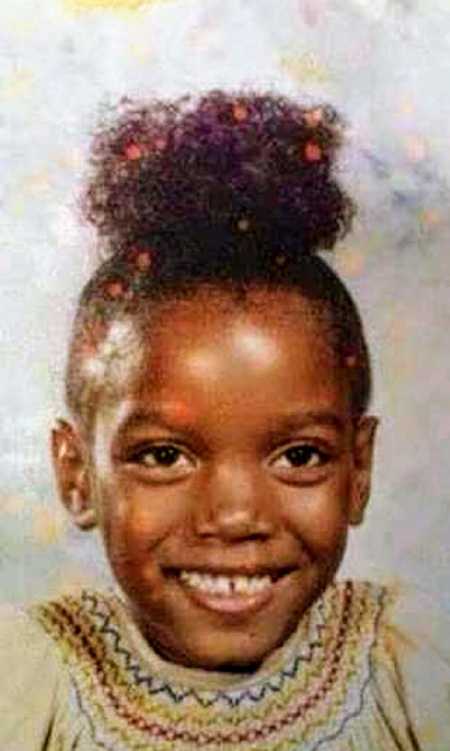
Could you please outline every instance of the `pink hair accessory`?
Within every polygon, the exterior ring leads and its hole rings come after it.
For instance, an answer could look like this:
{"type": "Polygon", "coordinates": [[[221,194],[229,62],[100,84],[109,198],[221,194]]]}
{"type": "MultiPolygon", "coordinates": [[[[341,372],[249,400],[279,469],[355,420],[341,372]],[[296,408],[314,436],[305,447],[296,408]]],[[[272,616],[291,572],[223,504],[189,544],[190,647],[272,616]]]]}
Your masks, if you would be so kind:
{"type": "Polygon", "coordinates": [[[127,144],[124,148],[124,155],[127,160],[134,161],[138,160],[142,157],[144,152],[141,146],[136,143],[132,142],[127,144]]]}
{"type": "Polygon", "coordinates": [[[319,145],[309,140],[306,145],[304,151],[304,155],[306,160],[310,162],[316,162],[321,160],[322,156],[322,150],[319,145]]]}
{"type": "Polygon", "coordinates": [[[237,122],[241,122],[245,121],[248,117],[248,110],[243,104],[236,102],[232,108],[234,120],[237,122]]]}

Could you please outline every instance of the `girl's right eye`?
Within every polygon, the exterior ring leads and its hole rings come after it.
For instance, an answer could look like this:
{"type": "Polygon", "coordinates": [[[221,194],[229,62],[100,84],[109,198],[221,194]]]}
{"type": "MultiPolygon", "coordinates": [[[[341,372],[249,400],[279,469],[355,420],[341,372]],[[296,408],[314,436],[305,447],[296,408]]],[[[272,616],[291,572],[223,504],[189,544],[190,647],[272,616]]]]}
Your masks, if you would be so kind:
{"type": "Polygon", "coordinates": [[[133,451],[127,460],[128,464],[136,465],[143,468],[151,480],[163,482],[183,478],[192,472],[195,467],[194,461],[180,448],[175,445],[169,444],[155,444],[146,446],[133,451]]]}

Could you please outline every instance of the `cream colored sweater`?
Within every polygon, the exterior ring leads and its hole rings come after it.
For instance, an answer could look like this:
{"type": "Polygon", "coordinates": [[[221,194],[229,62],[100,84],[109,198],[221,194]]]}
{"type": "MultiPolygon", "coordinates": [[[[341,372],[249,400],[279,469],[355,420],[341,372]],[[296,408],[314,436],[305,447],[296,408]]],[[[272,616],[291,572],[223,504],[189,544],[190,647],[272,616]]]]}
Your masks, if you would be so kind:
{"type": "Polygon", "coordinates": [[[117,595],[89,592],[40,605],[22,613],[4,610],[0,625],[0,750],[5,751],[195,751],[202,748],[218,751],[317,751],[450,751],[450,625],[443,616],[434,615],[426,602],[365,583],[344,582],[331,585],[303,618],[295,634],[252,675],[242,676],[187,669],[165,662],[146,643],[129,618],[127,608],[117,595]]]}

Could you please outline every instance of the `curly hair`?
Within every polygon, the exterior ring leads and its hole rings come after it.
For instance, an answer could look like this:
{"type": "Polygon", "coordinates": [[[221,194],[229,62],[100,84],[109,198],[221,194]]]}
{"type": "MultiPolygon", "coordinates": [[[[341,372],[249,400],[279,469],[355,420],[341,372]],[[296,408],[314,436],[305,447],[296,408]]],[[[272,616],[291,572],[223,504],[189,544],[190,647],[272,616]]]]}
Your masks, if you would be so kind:
{"type": "Polygon", "coordinates": [[[283,98],[270,96],[234,97],[218,91],[200,99],[194,110],[189,109],[190,99],[169,105],[154,101],[142,107],[124,103],[118,120],[95,136],[91,158],[92,176],[85,195],[85,214],[113,252],[165,238],[172,244],[177,239],[208,266],[213,262],[220,263],[233,248],[240,254],[250,248],[273,252],[274,247],[296,255],[331,248],[348,230],[353,211],[352,203],[335,180],[333,173],[334,156],[341,139],[339,118],[330,107],[306,110],[283,98]]]}
{"type": "Polygon", "coordinates": [[[87,182],[82,201],[84,216],[97,230],[106,258],[81,294],[66,382],[69,407],[79,411],[83,391],[79,363],[82,346],[96,346],[109,322],[124,312],[136,315],[144,301],[172,294],[190,294],[202,283],[229,286],[235,291],[254,283],[298,289],[301,294],[324,304],[334,325],[336,353],[358,363],[352,370],[352,390],[355,412],[362,413],[370,397],[370,363],[360,318],[351,296],[331,268],[316,253],[331,249],[350,229],[355,207],[336,177],[335,158],[342,141],[343,122],[331,106],[303,107],[290,99],[270,94],[230,94],[215,90],[195,101],[187,96],[175,102],[150,101],[143,104],[124,99],[111,120],[105,119],[94,134],[87,182]]]}

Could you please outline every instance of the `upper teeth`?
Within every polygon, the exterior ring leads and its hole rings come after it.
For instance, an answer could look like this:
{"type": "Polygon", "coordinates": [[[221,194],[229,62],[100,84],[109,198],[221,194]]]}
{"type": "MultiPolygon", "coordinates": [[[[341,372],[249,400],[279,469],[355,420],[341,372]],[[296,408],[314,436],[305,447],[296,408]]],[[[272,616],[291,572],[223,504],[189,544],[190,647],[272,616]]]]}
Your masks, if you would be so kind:
{"type": "Polygon", "coordinates": [[[271,586],[272,582],[271,577],[267,575],[263,576],[235,576],[231,577],[223,575],[215,575],[183,570],[180,573],[180,580],[192,587],[214,594],[221,595],[230,595],[235,593],[242,594],[256,594],[271,586]]]}

